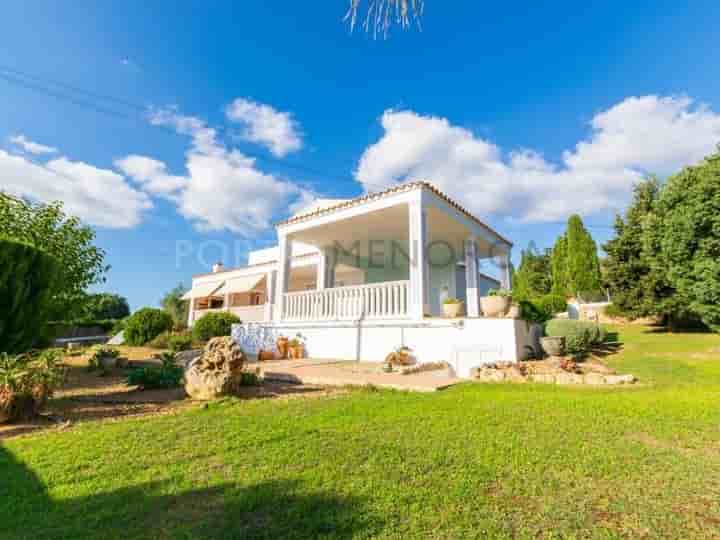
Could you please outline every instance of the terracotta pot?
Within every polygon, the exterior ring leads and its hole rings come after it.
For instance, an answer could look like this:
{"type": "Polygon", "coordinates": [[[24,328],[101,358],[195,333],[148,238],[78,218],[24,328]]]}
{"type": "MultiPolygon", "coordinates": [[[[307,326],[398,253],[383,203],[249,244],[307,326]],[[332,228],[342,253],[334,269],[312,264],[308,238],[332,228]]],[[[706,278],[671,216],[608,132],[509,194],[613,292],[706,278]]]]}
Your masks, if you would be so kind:
{"type": "Polygon", "coordinates": [[[457,303],[443,303],[442,308],[444,316],[450,318],[455,318],[460,316],[463,312],[463,305],[462,301],[457,303]]]}
{"type": "Polygon", "coordinates": [[[276,344],[280,358],[283,359],[287,359],[289,351],[289,338],[281,336],[277,339],[276,344]]]}
{"type": "Polygon", "coordinates": [[[565,352],[565,338],[560,336],[556,337],[542,337],[540,341],[542,348],[547,355],[557,357],[564,356],[565,352]]]}
{"type": "Polygon", "coordinates": [[[511,304],[511,297],[505,296],[485,296],[480,298],[481,307],[484,317],[501,317],[507,313],[511,304]]]}
{"type": "Polygon", "coordinates": [[[273,360],[275,359],[275,355],[273,351],[260,350],[258,353],[258,361],[266,361],[273,360]]]}
{"type": "Polygon", "coordinates": [[[304,357],[304,346],[302,345],[298,345],[294,346],[289,346],[289,355],[291,359],[300,359],[304,357]]]}

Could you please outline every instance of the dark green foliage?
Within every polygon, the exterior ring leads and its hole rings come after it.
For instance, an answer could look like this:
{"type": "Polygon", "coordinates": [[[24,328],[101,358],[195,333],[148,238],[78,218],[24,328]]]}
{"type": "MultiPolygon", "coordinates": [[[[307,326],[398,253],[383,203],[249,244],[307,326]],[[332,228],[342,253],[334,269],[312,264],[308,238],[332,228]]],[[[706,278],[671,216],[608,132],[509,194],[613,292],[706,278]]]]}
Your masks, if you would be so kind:
{"type": "Polygon", "coordinates": [[[58,262],[44,251],[22,242],[0,238],[0,351],[11,353],[23,352],[31,348],[40,337],[49,318],[58,275],[58,262]]]}
{"type": "Polygon", "coordinates": [[[91,294],[86,299],[84,307],[84,318],[94,320],[111,320],[122,319],[130,315],[129,306],[127,300],[123,297],[115,294],[107,293],[91,294]]]}
{"type": "Polygon", "coordinates": [[[595,242],[590,234],[585,228],[579,215],[574,215],[569,218],[566,233],[558,238],[551,255],[552,284],[552,292],[557,295],[582,297],[596,295],[602,287],[599,261],[595,242]]]}
{"type": "Polygon", "coordinates": [[[667,298],[661,308],[667,311],[672,308],[674,316],[682,316],[683,309],[697,315],[708,327],[720,332],[720,151],[693,167],[687,167],[667,181],[658,198],[654,215],[646,223],[646,246],[648,254],[653,253],[653,271],[662,276],[664,284],[671,290],[678,293],[667,298]]]}
{"type": "Polygon", "coordinates": [[[517,299],[525,299],[532,298],[550,293],[552,286],[551,259],[549,250],[539,254],[535,253],[532,249],[522,251],[521,262],[513,277],[513,297],[517,299]]]}
{"type": "Polygon", "coordinates": [[[523,299],[518,302],[521,308],[521,315],[524,320],[537,323],[543,323],[553,318],[556,313],[567,311],[567,304],[564,297],[551,294],[548,294],[535,299],[523,299]]]}
{"type": "Polygon", "coordinates": [[[127,319],[124,336],[125,342],[129,345],[139,346],[144,345],[164,332],[168,332],[172,327],[173,323],[172,319],[168,313],[160,309],[152,308],[143,308],[132,315],[127,319]]]}
{"type": "Polygon", "coordinates": [[[165,311],[169,313],[173,319],[175,327],[186,325],[188,319],[189,301],[181,299],[187,290],[182,283],[181,283],[164,295],[161,301],[161,305],[165,311]]]}
{"type": "Polygon", "coordinates": [[[196,341],[206,341],[214,337],[230,336],[231,328],[232,324],[238,324],[242,322],[236,315],[226,312],[212,312],[203,316],[195,322],[192,330],[193,336],[196,341]]]}
{"type": "Polygon", "coordinates": [[[47,205],[30,203],[0,192],[0,236],[15,239],[43,250],[50,256],[57,260],[56,276],[56,286],[51,298],[49,307],[50,313],[49,320],[67,320],[81,316],[80,312],[86,289],[92,285],[103,282],[105,272],[110,268],[103,263],[105,252],[93,245],[95,234],[92,228],[82,225],[78,218],[66,215],[62,208],[62,203],[58,202],[47,205]]]}
{"type": "Polygon", "coordinates": [[[170,332],[163,332],[148,342],[146,345],[153,348],[160,349],[167,349],[168,347],[170,336],[170,332]]]}
{"type": "Polygon", "coordinates": [[[551,317],[544,311],[533,301],[524,299],[519,301],[519,303],[521,310],[521,316],[524,320],[535,323],[544,323],[551,317]]]}
{"type": "Polygon", "coordinates": [[[548,294],[541,297],[537,300],[537,304],[542,311],[548,314],[550,318],[558,313],[567,312],[567,303],[564,296],[548,294]]]}
{"type": "Polygon", "coordinates": [[[604,314],[608,317],[615,319],[616,318],[630,318],[631,316],[626,312],[618,305],[614,301],[604,309],[604,314]]]}
{"type": "Polygon", "coordinates": [[[605,331],[598,325],[592,322],[563,319],[554,319],[547,322],[545,328],[546,335],[554,337],[557,336],[565,337],[565,344],[567,352],[572,354],[585,353],[589,351],[593,346],[601,344],[604,340],[606,336],[605,331]]]}
{"type": "Polygon", "coordinates": [[[182,367],[175,365],[174,360],[174,355],[170,353],[166,353],[161,358],[162,362],[161,366],[157,366],[132,369],[128,374],[126,382],[131,386],[139,386],[145,389],[165,389],[178,387],[182,382],[184,372],[182,367]]]}
{"type": "Polygon", "coordinates": [[[188,350],[191,348],[192,342],[192,337],[190,333],[183,333],[170,336],[168,340],[168,348],[173,352],[178,352],[188,350]]]}
{"type": "Polygon", "coordinates": [[[602,246],[607,255],[604,261],[604,280],[611,294],[614,307],[608,315],[635,318],[656,314],[663,297],[671,295],[672,291],[660,284],[657,273],[652,272],[652,259],[655,255],[644,249],[644,227],[653,211],[660,191],[660,184],[656,178],[650,177],[634,187],[633,200],[623,217],[617,214],[614,225],[615,237],[602,246]]]}

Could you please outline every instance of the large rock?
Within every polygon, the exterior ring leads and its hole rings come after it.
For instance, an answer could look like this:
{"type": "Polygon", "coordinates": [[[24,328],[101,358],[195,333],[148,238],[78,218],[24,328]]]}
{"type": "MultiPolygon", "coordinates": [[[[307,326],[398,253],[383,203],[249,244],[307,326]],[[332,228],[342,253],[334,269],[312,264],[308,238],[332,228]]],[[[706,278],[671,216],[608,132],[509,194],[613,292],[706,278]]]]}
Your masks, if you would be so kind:
{"type": "Polygon", "coordinates": [[[210,340],[201,355],[191,362],[185,373],[185,390],[191,398],[199,400],[211,400],[222,396],[231,395],[238,391],[242,378],[242,370],[245,360],[244,353],[231,337],[218,337],[210,340]]]}
{"type": "Polygon", "coordinates": [[[193,361],[197,359],[203,353],[203,349],[190,349],[192,350],[181,351],[175,354],[175,363],[185,369],[188,369],[193,361]]]}

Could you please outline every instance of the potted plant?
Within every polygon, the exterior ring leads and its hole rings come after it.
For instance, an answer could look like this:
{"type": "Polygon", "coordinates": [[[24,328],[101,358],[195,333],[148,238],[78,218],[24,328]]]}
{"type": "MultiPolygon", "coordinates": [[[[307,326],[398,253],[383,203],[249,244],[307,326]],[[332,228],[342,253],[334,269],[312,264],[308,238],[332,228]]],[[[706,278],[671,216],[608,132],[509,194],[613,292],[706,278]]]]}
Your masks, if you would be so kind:
{"type": "Polygon", "coordinates": [[[457,298],[451,297],[447,297],[443,302],[442,308],[444,316],[450,318],[455,318],[461,315],[463,310],[463,302],[457,298]]]}
{"type": "Polygon", "coordinates": [[[118,367],[118,359],[120,355],[118,350],[114,348],[106,346],[99,346],[90,358],[88,366],[89,370],[99,370],[102,372],[118,367]]]}
{"type": "Polygon", "coordinates": [[[281,335],[277,339],[276,344],[280,358],[281,359],[287,359],[289,352],[289,338],[281,335]]]}
{"type": "Polygon", "coordinates": [[[543,350],[548,356],[553,357],[559,357],[565,355],[565,337],[561,336],[545,336],[540,339],[541,346],[543,350]]]}
{"type": "Polygon", "coordinates": [[[486,317],[501,317],[507,313],[511,305],[512,299],[511,292],[505,289],[491,289],[486,296],[481,297],[480,301],[483,314],[486,317]]]}
{"type": "Polygon", "coordinates": [[[288,342],[288,347],[289,357],[292,359],[300,359],[304,357],[305,353],[305,341],[303,336],[298,333],[295,337],[288,342]]]}

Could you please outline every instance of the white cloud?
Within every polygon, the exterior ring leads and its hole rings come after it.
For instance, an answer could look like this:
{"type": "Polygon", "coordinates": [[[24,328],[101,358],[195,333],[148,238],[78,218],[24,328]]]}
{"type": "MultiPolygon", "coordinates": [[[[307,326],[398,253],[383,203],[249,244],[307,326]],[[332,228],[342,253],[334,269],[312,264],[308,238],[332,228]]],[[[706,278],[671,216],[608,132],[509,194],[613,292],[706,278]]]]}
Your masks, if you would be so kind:
{"type": "Polygon", "coordinates": [[[271,226],[272,218],[279,212],[285,211],[299,198],[305,197],[304,191],[293,184],[279,179],[258,169],[253,158],[249,157],[234,149],[229,149],[218,141],[216,131],[198,118],[180,115],[175,109],[161,109],[150,114],[150,122],[155,125],[169,126],[180,133],[191,137],[191,145],[186,155],[187,176],[181,177],[168,175],[165,164],[149,157],[133,155],[117,161],[116,165],[151,192],[164,195],[176,201],[180,213],[195,223],[199,230],[231,230],[247,237],[271,226]]]}
{"type": "Polygon", "coordinates": [[[67,213],[77,216],[88,224],[111,228],[127,228],[135,226],[141,221],[143,211],[152,207],[152,203],[146,194],[133,188],[126,181],[124,177],[110,170],[98,168],[89,164],[60,157],[44,163],[36,163],[23,156],[13,154],[0,150],[0,190],[38,201],[47,203],[59,200],[63,201],[67,213]]]}
{"type": "Polygon", "coordinates": [[[140,183],[145,191],[174,200],[178,200],[180,192],[187,184],[187,178],[180,176],[168,175],[166,164],[151,158],[138,155],[132,155],[119,159],[114,162],[115,166],[125,174],[140,183]]]}
{"type": "Polygon", "coordinates": [[[691,98],[646,96],[628,98],[594,117],[591,122],[592,132],[588,138],[579,142],[573,150],[564,151],[561,164],[552,163],[535,151],[523,149],[504,154],[498,146],[466,129],[452,125],[447,119],[421,115],[411,111],[386,111],[380,119],[385,132],[380,140],[366,149],[359,162],[355,177],[369,191],[410,179],[430,180],[478,214],[492,214],[529,221],[545,221],[565,219],[570,213],[590,214],[616,210],[626,203],[633,183],[647,173],[667,175],[712,153],[720,139],[720,116],[703,105],[695,106],[691,98]]]}
{"type": "Polygon", "coordinates": [[[23,135],[17,135],[9,137],[9,141],[23,150],[29,153],[37,155],[42,154],[56,153],[57,149],[56,148],[40,144],[30,140],[23,135]]]}
{"type": "Polygon", "coordinates": [[[297,123],[293,118],[291,113],[278,111],[269,105],[262,104],[238,97],[226,109],[226,116],[232,121],[240,123],[244,126],[242,137],[247,140],[267,147],[274,155],[281,157],[298,150],[302,147],[302,137],[297,123]]]}

